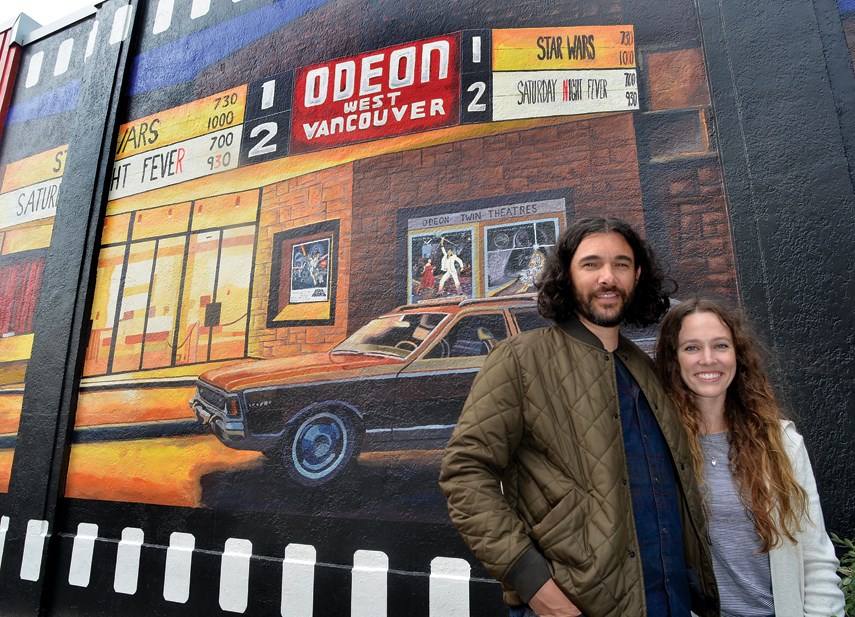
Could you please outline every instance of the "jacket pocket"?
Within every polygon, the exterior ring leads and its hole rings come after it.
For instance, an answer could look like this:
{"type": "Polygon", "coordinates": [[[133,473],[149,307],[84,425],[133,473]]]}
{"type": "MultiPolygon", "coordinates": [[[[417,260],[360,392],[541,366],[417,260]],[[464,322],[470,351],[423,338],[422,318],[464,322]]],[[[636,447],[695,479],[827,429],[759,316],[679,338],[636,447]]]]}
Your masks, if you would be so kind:
{"type": "Polygon", "coordinates": [[[571,566],[581,566],[591,559],[592,553],[589,546],[587,525],[590,521],[590,516],[587,497],[576,490],[570,490],[540,521],[532,527],[530,535],[547,558],[571,566]]]}

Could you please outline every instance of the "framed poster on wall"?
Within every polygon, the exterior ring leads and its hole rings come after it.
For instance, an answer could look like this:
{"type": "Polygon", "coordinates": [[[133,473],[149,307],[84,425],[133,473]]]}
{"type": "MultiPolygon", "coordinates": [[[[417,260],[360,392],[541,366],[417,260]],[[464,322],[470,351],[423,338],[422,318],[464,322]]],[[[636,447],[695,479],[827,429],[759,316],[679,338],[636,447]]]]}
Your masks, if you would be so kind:
{"type": "Polygon", "coordinates": [[[327,325],[335,323],[335,288],[339,227],[339,220],[332,220],[279,232],[274,235],[267,328],[299,325],[327,325]]]}

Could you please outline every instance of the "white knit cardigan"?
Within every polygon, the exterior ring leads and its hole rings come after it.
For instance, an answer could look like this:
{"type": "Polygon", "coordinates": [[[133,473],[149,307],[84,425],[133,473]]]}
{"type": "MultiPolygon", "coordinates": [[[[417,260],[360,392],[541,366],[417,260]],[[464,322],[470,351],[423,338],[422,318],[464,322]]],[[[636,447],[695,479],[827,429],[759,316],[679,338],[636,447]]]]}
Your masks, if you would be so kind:
{"type": "Polygon", "coordinates": [[[844,617],[844,596],[839,587],[840,580],[837,574],[839,563],[832,544],[826,532],[814,476],[804,441],[792,422],[783,420],[782,427],[784,447],[793,467],[795,479],[807,492],[809,517],[803,517],[800,522],[801,530],[796,536],[797,543],[786,541],[769,552],[772,581],[772,587],[776,617],[844,617]]]}

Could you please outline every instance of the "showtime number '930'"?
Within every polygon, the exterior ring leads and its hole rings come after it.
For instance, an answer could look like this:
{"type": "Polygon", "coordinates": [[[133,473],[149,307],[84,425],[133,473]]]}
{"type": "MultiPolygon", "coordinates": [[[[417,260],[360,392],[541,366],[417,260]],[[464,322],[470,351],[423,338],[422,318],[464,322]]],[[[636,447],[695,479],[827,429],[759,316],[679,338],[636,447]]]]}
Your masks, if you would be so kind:
{"type": "Polygon", "coordinates": [[[231,158],[232,156],[230,152],[225,152],[225,153],[213,155],[207,158],[207,163],[210,170],[215,171],[219,169],[226,168],[231,165],[231,158]]]}

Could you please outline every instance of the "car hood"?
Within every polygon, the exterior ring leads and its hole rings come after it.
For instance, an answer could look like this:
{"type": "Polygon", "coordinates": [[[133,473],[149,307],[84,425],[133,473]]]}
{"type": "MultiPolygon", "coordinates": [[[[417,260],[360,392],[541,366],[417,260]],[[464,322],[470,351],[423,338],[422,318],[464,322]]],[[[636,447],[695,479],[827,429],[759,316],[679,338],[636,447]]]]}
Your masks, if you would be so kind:
{"type": "Polygon", "coordinates": [[[359,354],[345,354],[316,353],[268,360],[248,360],[211,370],[202,374],[199,379],[227,392],[289,384],[325,382],[356,376],[368,377],[380,374],[394,374],[407,362],[403,359],[359,354]]]}

